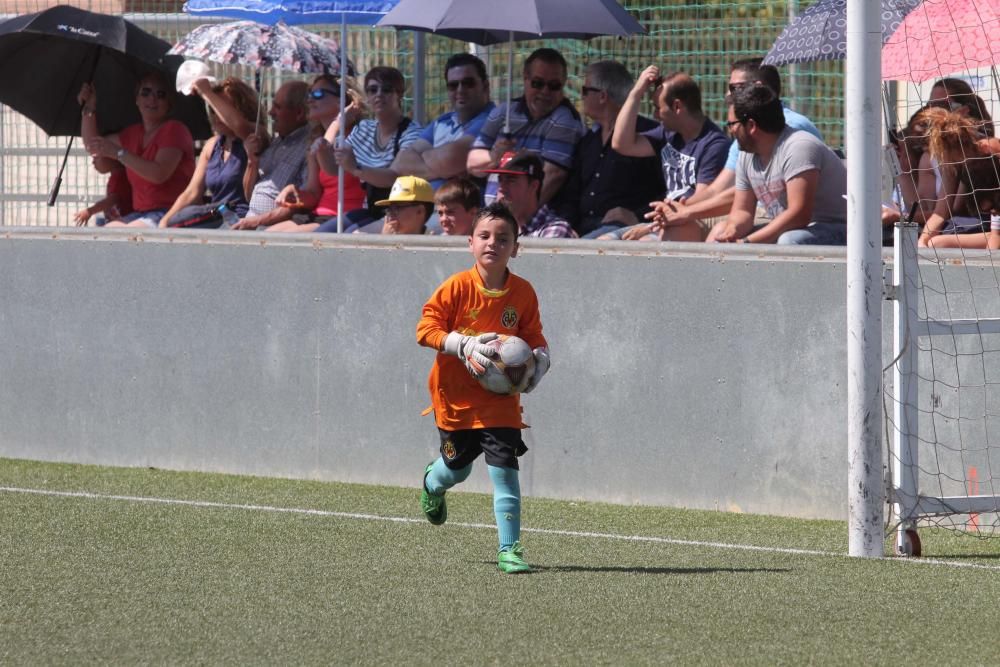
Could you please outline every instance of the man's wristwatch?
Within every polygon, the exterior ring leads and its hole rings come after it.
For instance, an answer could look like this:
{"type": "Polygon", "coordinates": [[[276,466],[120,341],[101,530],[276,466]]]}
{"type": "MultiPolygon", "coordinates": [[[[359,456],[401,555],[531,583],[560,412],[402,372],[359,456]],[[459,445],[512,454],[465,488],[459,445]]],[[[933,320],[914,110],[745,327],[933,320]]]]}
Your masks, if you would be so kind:
{"type": "Polygon", "coordinates": [[[116,154],[116,158],[120,163],[123,159],[128,153],[126,149],[122,147],[123,148],[119,148],[116,154]]]}

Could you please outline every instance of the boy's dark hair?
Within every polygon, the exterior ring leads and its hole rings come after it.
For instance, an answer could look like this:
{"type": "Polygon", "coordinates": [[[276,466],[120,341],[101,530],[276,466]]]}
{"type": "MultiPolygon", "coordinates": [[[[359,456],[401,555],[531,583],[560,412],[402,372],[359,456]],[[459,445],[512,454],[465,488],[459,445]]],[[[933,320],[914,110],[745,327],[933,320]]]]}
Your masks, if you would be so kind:
{"type": "Polygon", "coordinates": [[[763,65],[763,58],[748,58],[735,61],[731,67],[731,71],[743,71],[750,82],[754,82],[759,81],[766,85],[774,91],[776,95],[780,98],[782,90],[781,78],[777,68],[771,65],[763,65]]]}
{"type": "Polygon", "coordinates": [[[552,48],[545,47],[534,50],[524,62],[523,72],[526,77],[531,65],[535,60],[539,60],[544,63],[561,66],[564,78],[568,71],[568,66],[566,60],[558,50],[552,48]]]}
{"type": "Polygon", "coordinates": [[[736,119],[744,123],[751,119],[765,132],[776,134],[781,132],[786,126],[783,109],[780,100],[775,92],[768,85],[758,84],[753,84],[737,90],[732,94],[732,102],[736,119]]]}
{"type": "Polygon", "coordinates": [[[485,64],[480,58],[470,53],[463,52],[454,54],[448,58],[444,67],[444,75],[446,79],[449,70],[456,67],[470,66],[474,67],[481,81],[488,82],[488,76],[485,64]]]}
{"type": "Polygon", "coordinates": [[[481,201],[481,193],[477,184],[467,177],[456,177],[450,179],[441,185],[435,193],[434,200],[436,204],[458,204],[469,210],[478,208],[481,201]]]}
{"type": "Polygon", "coordinates": [[[516,242],[520,231],[519,225],[513,213],[505,203],[500,201],[496,201],[480,209],[473,220],[470,235],[474,233],[477,226],[480,221],[490,218],[497,218],[506,222],[511,228],[516,242]]]}

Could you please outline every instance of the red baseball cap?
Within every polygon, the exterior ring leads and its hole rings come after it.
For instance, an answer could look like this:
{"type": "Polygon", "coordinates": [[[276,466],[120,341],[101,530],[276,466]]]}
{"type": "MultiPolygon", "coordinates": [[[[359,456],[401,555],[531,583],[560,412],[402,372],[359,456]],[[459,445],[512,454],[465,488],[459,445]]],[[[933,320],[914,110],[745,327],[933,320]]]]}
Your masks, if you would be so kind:
{"type": "Polygon", "coordinates": [[[506,152],[502,157],[498,168],[485,170],[485,173],[491,173],[513,175],[525,175],[530,178],[541,179],[543,175],[543,164],[541,159],[537,155],[530,153],[524,153],[506,152]]]}

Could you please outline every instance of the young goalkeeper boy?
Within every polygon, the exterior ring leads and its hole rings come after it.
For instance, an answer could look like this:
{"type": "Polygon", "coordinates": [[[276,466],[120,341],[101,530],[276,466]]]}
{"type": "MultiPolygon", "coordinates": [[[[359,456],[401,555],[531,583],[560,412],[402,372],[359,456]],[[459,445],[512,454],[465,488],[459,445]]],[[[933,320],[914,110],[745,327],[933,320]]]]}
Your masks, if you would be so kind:
{"type": "Polygon", "coordinates": [[[499,203],[483,208],[474,219],[469,244],[476,266],[447,278],[426,303],[416,330],[418,343],[438,351],[429,376],[429,387],[440,440],[440,457],[426,466],[420,505],[430,523],[441,526],[447,520],[446,491],[469,477],[474,459],[483,453],[494,489],[494,510],[499,534],[498,567],[504,573],[530,572],[519,540],[521,499],[518,475],[518,457],[528,451],[521,438],[522,419],[518,394],[509,396],[490,393],[476,379],[483,375],[495,352],[486,344],[500,334],[515,335],[525,340],[534,350],[536,368],[526,392],[532,391],[549,368],[549,357],[540,319],[536,294],[528,281],[511,273],[506,266],[517,251],[518,223],[506,205],[499,203]]]}

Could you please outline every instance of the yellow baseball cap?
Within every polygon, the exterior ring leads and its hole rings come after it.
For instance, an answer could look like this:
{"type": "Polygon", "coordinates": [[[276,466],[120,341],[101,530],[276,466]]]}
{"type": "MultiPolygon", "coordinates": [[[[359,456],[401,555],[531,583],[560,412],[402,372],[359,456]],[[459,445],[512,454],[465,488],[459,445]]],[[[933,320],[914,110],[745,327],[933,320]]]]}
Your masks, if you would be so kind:
{"type": "Polygon", "coordinates": [[[388,198],[375,202],[375,206],[388,206],[394,203],[412,203],[417,202],[434,204],[434,191],[430,184],[424,179],[413,176],[400,176],[394,182],[388,198]]]}

